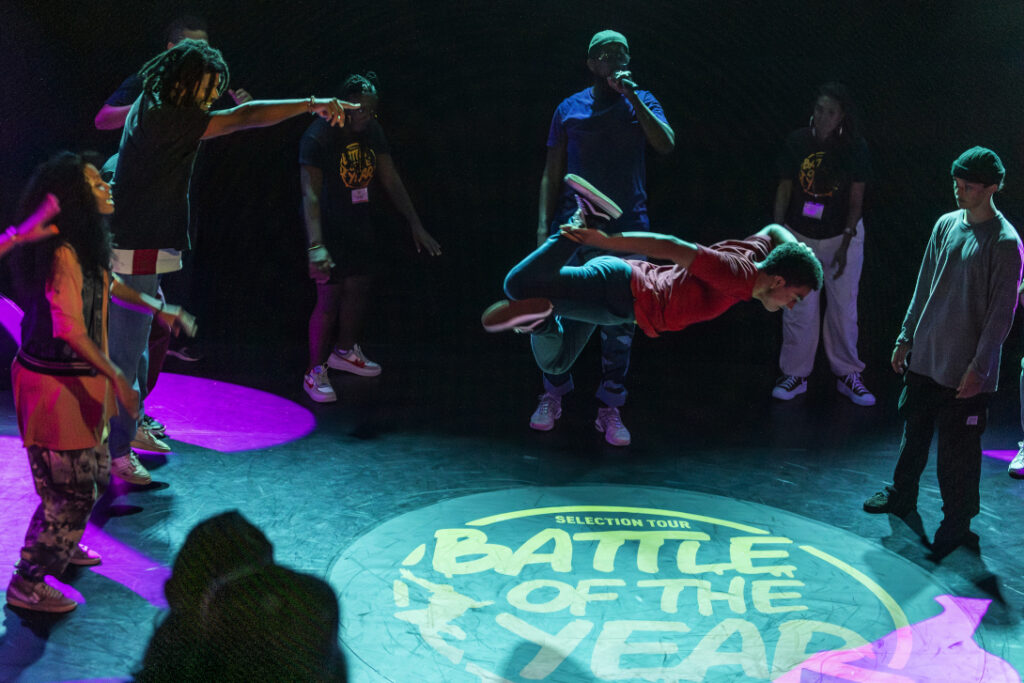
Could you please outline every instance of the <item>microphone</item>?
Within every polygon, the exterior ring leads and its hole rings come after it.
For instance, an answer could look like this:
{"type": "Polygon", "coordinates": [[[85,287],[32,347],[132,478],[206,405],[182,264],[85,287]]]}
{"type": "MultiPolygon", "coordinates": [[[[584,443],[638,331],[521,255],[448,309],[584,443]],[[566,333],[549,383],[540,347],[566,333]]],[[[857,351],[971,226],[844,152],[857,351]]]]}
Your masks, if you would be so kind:
{"type": "Polygon", "coordinates": [[[635,90],[637,87],[636,83],[631,79],[631,72],[626,70],[615,71],[612,78],[622,85],[631,89],[635,90]]]}

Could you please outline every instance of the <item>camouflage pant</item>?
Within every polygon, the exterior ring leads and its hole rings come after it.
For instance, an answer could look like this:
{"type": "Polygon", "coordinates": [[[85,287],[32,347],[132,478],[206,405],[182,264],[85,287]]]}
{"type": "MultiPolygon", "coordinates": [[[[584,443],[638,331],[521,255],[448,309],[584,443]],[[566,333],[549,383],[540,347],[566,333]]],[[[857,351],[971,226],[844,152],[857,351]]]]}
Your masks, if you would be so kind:
{"type": "Polygon", "coordinates": [[[41,500],[29,524],[17,569],[19,574],[31,580],[41,580],[47,574],[58,575],[64,571],[71,553],[81,538],[94,503],[106,491],[110,475],[110,458],[106,443],[94,448],[63,451],[48,450],[39,446],[31,446],[27,450],[36,490],[41,500]]]}

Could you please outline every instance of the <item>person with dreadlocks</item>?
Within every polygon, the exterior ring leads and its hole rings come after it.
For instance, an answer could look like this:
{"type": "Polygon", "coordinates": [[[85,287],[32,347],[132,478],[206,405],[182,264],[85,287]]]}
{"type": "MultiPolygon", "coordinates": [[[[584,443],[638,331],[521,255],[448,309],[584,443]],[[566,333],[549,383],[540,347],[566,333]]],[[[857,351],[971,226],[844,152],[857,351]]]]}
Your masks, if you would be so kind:
{"type": "MultiPolygon", "coordinates": [[[[248,129],[270,126],[304,113],[316,114],[337,127],[345,124],[345,109],[359,106],[333,98],[315,98],[265,101],[254,100],[226,110],[210,111],[210,105],[229,84],[229,71],[219,51],[202,41],[185,39],[146,63],[140,71],[144,91],[130,109],[123,131],[115,175],[114,196],[119,208],[112,222],[114,270],[132,287],[151,296],[156,294],[162,274],[181,270],[181,252],[189,248],[187,195],[192,166],[200,141],[248,129]]],[[[117,308],[110,315],[111,357],[134,385],[147,371],[147,343],[152,315],[117,308]]],[[[113,473],[130,483],[145,484],[151,481],[150,473],[139,462],[131,446],[138,427],[136,419],[125,411],[112,421],[110,443],[113,473]]]]}
{"type": "MultiPolygon", "coordinates": [[[[140,376],[140,392],[144,399],[154,388],[167,355],[189,362],[199,361],[200,357],[193,343],[173,337],[155,316],[148,344],[149,362],[147,376],[140,376]]],[[[98,130],[118,130],[122,128],[132,105],[143,92],[142,78],[137,71],[124,80],[114,93],[109,96],[93,120],[98,130]]],[[[191,249],[183,253],[183,268],[172,279],[163,281],[159,293],[162,299],[165,290],[171,293],[171,298],[185,299],[190,306],[199,303],[192,295],[192,274],[195,261],[196,221],[190,223],[190,234],[193,244],[191,249]]],[[[208,28],[204,18],[193,15],[183,15],[172,21],[165,30],[166,50],[185,39],[201,40],[209,43],[208,28]]],[[[150,413],[140,416],[140,424],[133,442],[140,449],[166,453],[172,449],[162,440],[167,438],[166,426],[150,413]]],[[[212,107],[218,109],[244,103],[254,98],[244,89],[236,86],[228,90],[212,107]]],[[[194,188],[202,183],[204,167],[201,160],[205,156],[200,153],[194,169],[190,197],[192,207],[199,204],[194,188]]],[[[112,183],[118,157],[116,153],[102,166],[101,173],[106,181],[112,183]]]]}
{"type": "Polygon", "coordinates": [[[376,115],[378,100],[375,73],[350,75],[342,84],[342,98],[361,104],[360,108],[347,112],[348,124],[342,128],[331,128],[326,121],[315,120],[302,136],[299,159],[303,209],[309,249],[309,275],[316,282],[317,298],[309,323],[309,368],[304,379],[305,392],[316,402],[333,402],[337,397],[326,373],[329,368],[364,376],[379,376],[382,366],[367,358],[357,342],[375,260],[375,232],[371,223],[371,206],[377,201],[381,185],[408,223],[415,248],[435,256],[441,253],[440,245],[423,227],[394,163],[385,137],[376,115]]]}
{"type": "Polygon", "coordinates": [[[104,217],[114,211],[109,188],[95,167],[79,156],[65,151],[38,167],[20,202],[22,218],[37,205],[52,213],[59,205],[60,213],[52,220],[60,236],[23,246],[12,260],[16,296],[25,312],[22,323],[21,345],[12,366],[11,377],[18,424],[40,502],[28,526],[19,561],[6,593],[8,605],[34,611],[60,613],[74,610],[78,604],[44,582],[45,575],[60,575],[68,565],[98,565],[102,560],[97,553],[79,543],[93,505],[109,484],[110,460],[107,448],[108,419],[116,410],[115,395],[129,415],[137,415],[138,395],[125,375],[110,359],[107,348],[107,319],[111,295],[123,306],[158,314],[171,329],[192,330],[195,320],[186,312],[132,290],[110,274],[111,243],[104,217]]]}

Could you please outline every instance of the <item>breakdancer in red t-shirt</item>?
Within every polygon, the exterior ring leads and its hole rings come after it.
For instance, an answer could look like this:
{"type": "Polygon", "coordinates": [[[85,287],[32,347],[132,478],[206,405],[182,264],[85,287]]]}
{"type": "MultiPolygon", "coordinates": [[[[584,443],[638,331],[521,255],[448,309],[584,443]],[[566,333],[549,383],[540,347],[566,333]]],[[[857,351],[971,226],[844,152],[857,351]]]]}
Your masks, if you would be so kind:
{"type": "Polygon", "coordinates": [[[564,181],[575,190],[579,208],[569,223],[510,271],[503,286],[509,299],[496,302],[483,313],[482,324],[490,333],[511,329],[531,333],[531,345],[537,363],[544,372],[556,374],[568,371],[597,326],[635,321],[648,336],[684,328],[694,323],[715,318],[737,302],[758,299],[769,312],[791,307],[822,284],[822,266],[811,250],[781,225],[769,225],[747,239],[724,241],[707,247],[662,234],[639,231],[608,236],[598,228],[622,214],[619,206],[579,176],[567,175],[564,181]],[[612,251],[642,255],[671,263],[663,265],[608,256],[597,257],[577,267],[565,265],[579,244],[612,251]]]}

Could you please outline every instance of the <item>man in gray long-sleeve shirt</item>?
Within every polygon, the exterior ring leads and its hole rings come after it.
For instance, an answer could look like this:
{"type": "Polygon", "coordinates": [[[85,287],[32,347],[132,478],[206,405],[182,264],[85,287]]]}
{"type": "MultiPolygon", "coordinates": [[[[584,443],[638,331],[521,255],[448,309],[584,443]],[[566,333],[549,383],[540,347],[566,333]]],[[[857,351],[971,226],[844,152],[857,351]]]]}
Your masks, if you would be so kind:
{"type": "Polygon", "coordinates": [[[997,387],[1001,348],[1013,320],[1024,261],[1024,250],[1015,229],[995,207],[992,195],[1003,186],[1004,168],[995,152],[976,146],[963,153],[951,166],[958,209],[937,220],[922,261],[916,287],[892,356],[892,369],[906,377],[898,408],[906,421],[893,483],[867,500],[863,509],[874,513],[891,512],[902,517],[916,510],[919,480],[926,464],[933,431],[938,428],[938,476],[944,516],[931,545],[933,559],[939,560],[961,545],[976,545],[978,538],[970,529],[970,521],[980,510],[981,437],[986,425],[988,404],[997,387]]]}

